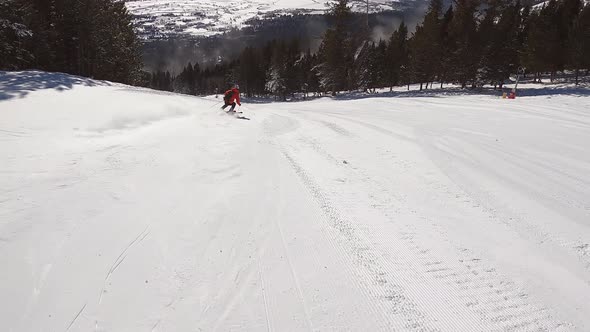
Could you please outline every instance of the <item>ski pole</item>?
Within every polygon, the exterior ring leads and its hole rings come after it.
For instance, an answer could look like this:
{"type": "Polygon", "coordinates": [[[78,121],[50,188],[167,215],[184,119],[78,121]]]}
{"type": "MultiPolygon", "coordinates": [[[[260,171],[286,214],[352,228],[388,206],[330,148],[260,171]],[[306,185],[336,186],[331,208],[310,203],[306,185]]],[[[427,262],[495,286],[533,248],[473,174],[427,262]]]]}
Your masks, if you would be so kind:
{"type": "Polygon", "coordinates": [[[223,102],[218,102],[216,103],[207,109],[211,109],[216,106],[218,106],[223,102]]]}

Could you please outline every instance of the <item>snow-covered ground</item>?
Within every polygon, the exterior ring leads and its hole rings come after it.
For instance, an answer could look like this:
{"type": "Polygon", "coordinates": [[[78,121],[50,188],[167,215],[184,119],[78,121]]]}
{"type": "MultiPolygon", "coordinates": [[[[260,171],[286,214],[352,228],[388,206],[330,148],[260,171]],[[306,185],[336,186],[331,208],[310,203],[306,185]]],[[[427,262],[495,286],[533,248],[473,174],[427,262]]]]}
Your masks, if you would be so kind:
{"type": "Polygon", "coordinates": [[[505,101],[495,96],[431,93],[425,97],[400,92],[394,97],[324,99],[287,103],[247,103],[242,108],[250,122],[220,113],[217,100],[175,95],[62,75],[31,72],[0,74],[0,331],[227,331],[231,330],[400,331],[590,331],[590,100],[587,90],[538,89],[534,96],[505,101]]]}
{"type": "MultiPolygon", "coordinates": [[[[326,0],[277,0],[273,1],[263,0],[242,1],[230,0],[215,0],[211,1],[191,0],[127,0],[126,5],[131,14],[135,16],[135,21],[137,25],[139,34],[145,38],[164,37],[177,35],[208,36],[226,32],[233,28],[239,29],[244,27],[247,21],[254,18],[264,18],[269,15],[282,15],[295,13],[320,14],[326,10],[326,0]]],[[[369,9],[374,12],[393,8],[398,1],[384,0],[371,0],[369,9]]],[[[359,0],[353,3],[358,10],[365,10],[364,1],[359,0]]]]}

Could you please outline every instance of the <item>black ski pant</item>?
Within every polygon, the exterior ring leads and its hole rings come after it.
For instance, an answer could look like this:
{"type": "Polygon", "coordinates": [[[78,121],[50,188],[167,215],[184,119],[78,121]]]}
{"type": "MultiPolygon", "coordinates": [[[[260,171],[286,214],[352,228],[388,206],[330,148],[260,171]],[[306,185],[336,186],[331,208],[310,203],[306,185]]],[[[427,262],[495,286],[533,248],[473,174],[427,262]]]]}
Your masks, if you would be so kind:
{"type": "Polygon", "coordinates": [[[222,108],[224,111],[225,109],[226,108],[231,105],[232,106],[230,110],[228,111],[230,112],[234,111],[235,107],[236,107],[236,103],[234,102],[230,104],[226,103],[222,108]]]}

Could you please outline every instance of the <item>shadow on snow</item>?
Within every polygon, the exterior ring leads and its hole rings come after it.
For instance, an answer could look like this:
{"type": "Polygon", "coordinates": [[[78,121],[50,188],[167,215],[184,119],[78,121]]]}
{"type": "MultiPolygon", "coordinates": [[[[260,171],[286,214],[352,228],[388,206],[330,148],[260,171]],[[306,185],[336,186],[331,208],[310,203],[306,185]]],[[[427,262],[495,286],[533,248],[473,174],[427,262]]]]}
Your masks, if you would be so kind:
{"type": "Polygon", "coordinates": [[[54,73],[38,71],[14,72],[6,72],[0,71],[0,101],[15,98],[24,98],[31,92],[49,89],[60,91],[70,90],[76,85],[91,86],[108,85],[108,83],[94,80],[93,79],[59,73],[54,73]]]}

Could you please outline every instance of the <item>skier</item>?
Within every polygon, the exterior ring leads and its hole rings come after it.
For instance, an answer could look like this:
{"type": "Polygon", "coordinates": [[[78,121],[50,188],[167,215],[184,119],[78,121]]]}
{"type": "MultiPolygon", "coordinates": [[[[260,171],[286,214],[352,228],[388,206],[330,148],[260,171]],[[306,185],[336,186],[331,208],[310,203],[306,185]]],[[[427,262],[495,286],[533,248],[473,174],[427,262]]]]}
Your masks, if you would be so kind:
{"type": "Polygon", "coordinates": [[[223,105],[221,109],[223,110],[227,107],[231,105],[232,106],[228,113],[234,112],[235,107],[237,102],[237,105],[241,106],[240,98],[239,85],[235,84],[232,89],[228,90],[224,93],[224,100],[225,104],[223,105]]]}

